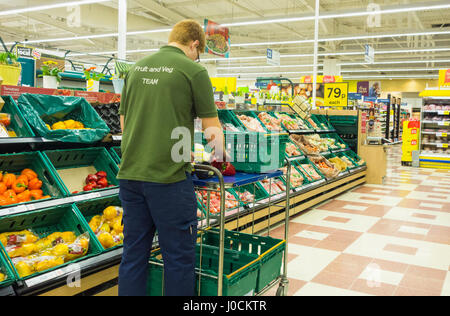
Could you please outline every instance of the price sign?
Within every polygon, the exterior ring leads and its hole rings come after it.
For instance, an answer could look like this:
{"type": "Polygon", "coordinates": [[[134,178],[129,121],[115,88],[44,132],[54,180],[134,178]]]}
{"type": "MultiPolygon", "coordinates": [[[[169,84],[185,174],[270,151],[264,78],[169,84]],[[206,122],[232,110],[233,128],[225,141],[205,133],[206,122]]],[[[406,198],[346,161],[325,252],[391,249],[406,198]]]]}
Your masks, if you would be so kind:
{"type": "Polygon", "coordinates": [[[436,136],[439,137],[447,137],[448,135],[448,133],[438,133],[440,132],[436,133],[436,136]]]}
{"type": "Polygon", "coordinates": [[[438,111],[438,115],[450,115],[450,111],[438,111]]]}
{"type": "Polygon", "coordinates": [[[324,95],[324,106],[337,107],[346,107],[348,104],[348,83],[331,83],[325,84],[324,95]]]}
{"type": "Polygon", "coordinates": [[[437,147],[440,148],[448,148],[448,144],[437,144],[437,147]]]}

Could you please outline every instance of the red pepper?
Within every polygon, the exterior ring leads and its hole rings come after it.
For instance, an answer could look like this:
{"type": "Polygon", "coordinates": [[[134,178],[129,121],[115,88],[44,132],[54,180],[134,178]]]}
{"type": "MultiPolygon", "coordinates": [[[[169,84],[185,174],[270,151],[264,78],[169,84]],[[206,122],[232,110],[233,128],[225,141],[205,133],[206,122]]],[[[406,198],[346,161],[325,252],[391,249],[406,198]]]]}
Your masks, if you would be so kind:
{"type": "Polygon", "coordinates": [[[76,194],[81,193],[79,191],[76,191],[72,192],[72,194],[76,194]]]}
{"type": "Polygon", "coordinates": [[[98,179],[105,178],[107,178],[107,173],[104,171],[100,171],[95,174],[96,175],[98,179]]]}
{"type": "Polygon", "coordinates": [[[95,188],[96,184],[94,183],[89,183],[91,184],[87,184],[83,189],[83,191],[91,191],[95,188]]]}
{"type": "Polygon", "coordinates": [[[97,185],[101,186],[101,188],[104,188],[108,186],[108,182],[106,178],[102,178],[97,181],[97,185]]]}
{"type": "Polygon", "coordinates": [[[93,183],[91,182],[96,182],[98,181],[98,177],[97,176],[93,174],[89,174],[86,179],[86,184],[93,183]]]}
{"type": "Polygon", "coordinates": [[[216,168],[225,176],[234,176],[236,173],[236,171],[234,167],[231,163],[227,162],[212,162],[211,165],[216,168]]]}

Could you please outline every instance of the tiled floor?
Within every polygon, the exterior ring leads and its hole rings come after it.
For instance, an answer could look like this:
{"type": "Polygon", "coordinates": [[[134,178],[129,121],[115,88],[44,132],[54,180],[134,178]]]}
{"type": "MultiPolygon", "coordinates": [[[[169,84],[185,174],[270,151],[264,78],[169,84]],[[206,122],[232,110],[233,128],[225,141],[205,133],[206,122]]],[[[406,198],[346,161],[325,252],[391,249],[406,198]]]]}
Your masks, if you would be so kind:
{"type": "MultiPolygon", "coordinates": [[[[412,295],[441,296],[450,296],[450,170],[421,169],[401,166],[401,148],[397,146],[389,149],[387,179],[384,185],[363,185],[298,215],[290,221],[288,246],[289,260],[288,265],[289,295],[300,296],[329,295],[333,296],[358,295],[408,296],[412,295]]],[[[280,226],[271,232],[271,236],[284,239],[284,226],[280,226]]],[[[274,295],[277,288],[273,288],[266,295],[274,295]]]]}

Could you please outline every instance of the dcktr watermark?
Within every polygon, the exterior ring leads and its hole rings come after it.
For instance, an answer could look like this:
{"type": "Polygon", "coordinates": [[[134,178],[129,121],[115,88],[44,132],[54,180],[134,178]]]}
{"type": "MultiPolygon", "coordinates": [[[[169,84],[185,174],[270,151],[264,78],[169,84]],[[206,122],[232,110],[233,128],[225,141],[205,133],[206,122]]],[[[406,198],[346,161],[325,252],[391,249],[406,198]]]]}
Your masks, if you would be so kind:
{"type": "MultiPolygon", "coordinates": [[[[214,155],[214,159],[219,162],[223,162],[225,156],[228,162],[234,162],[257,163],[268,164],[279,167],[280,157],[284,157],[284,153],[280,156],[281,143],[279,134],[253,133],[243,133],[235,132],[225,133],[223,146],[216,135],[221,135],[221,131],[217,128],[209,128],[204,131],[204,137],[210,141],[206,141],[201,133],[195,134],[194,141],[195,144],[206,144],[214,155]]],[[[191,162],[192,142],[192,136],[188,128],[182,127],[177,127],[172,131],[171,139],[176,141],[172,148],[171,156],[173,161],[177,163],[186,162],[191,162]]]]}

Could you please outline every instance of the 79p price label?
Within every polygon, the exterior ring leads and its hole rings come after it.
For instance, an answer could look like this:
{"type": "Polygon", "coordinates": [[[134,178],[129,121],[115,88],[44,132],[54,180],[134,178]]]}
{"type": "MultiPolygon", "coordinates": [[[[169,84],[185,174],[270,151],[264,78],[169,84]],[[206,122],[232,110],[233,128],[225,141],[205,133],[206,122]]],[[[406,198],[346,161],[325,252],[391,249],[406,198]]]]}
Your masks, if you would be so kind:
{"type": "Polygon", "coordinates": [[[348,83],[329,83],[325,84],[324,91],[324,105],[332,107],[346,107],[348,104],[348,83]]]}

